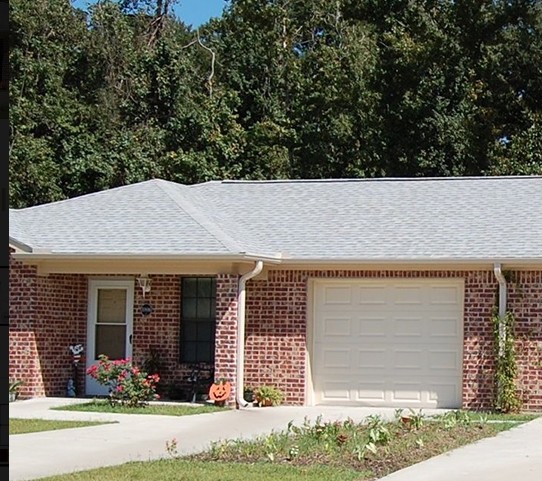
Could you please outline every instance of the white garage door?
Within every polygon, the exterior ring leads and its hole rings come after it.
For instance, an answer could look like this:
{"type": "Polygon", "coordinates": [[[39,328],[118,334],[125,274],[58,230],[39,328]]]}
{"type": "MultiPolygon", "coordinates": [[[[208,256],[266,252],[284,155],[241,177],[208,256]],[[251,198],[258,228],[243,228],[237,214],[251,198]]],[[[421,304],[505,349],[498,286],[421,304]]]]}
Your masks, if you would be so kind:
{"type": "Polygon", "coordinates": [[[312,374],[315,404],[380,406],[426,408],[434,407],[459,408],[462,400],[463,280],[395,280],[336,281],[314,281],[314,292],[312,374]]]}

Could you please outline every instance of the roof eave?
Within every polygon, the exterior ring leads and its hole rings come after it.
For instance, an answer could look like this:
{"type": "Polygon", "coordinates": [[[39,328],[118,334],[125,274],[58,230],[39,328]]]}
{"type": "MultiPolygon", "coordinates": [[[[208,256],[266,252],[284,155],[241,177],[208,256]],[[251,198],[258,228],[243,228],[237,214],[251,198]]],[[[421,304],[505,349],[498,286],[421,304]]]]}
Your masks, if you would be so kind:
{"type": "Polygon", "coordinates": [[[9,237],[9,247],[10,247],[16,250],[16,252],[21,252],[32,253],[34,250],[31,246],[10,236],[9,237]]]}
{"type": "Polygon", "coordinates": [[[159,260],[210,261],[226,261],[230,262],[251,261],[261,260],[267,263],[280,263],[281,259],[279,255],[275,255],[252,253],[234,253],[230,254],[202,253],[190,254],[154,253],[70,253],[49,252],[41,251],[38,252],[32,251],[21,251],[11,254],[16,259],[21,260],[34,261],[75,260],[93,260],[97,261],[112,260],[124,260],[128,259],[139,260],[146,260],[155,259],[159,260]]]}
{"type": "Polygon", "coordinates": [[[282,265],[294,264],[299,265],[308,264],[335,265],[363,264],[370,265],[395,264],[408,265],[427,265],[450,264],[464,265],[485,264],[492,265],[495,263],[518,265],[542,265],[542,257],[532,257],[528,258],[514,257],[496,257],[474,258],[447,257],[415,258],[390,257],[382,258],[359,258],[309,257],[297,258],[284,256],[282,259],[282,265]]]}

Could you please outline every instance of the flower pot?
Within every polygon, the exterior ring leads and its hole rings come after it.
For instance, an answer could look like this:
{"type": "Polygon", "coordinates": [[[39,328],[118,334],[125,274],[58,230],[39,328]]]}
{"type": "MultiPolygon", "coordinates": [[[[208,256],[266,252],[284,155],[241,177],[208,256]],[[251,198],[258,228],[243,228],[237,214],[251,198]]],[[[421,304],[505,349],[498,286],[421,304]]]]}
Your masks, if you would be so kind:
{"type": "Polygon", "coordinates": [[[244,394],[244,398],[247,402],[252,403],[254,400],[254,395],[252,391],[245,391],[244,394]]]}

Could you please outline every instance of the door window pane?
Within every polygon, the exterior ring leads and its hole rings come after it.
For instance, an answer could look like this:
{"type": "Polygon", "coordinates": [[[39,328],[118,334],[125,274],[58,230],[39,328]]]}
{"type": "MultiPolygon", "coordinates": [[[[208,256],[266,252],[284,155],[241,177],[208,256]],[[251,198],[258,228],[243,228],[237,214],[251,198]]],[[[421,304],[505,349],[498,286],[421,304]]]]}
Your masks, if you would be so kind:
{"type": "Polygon", "coordinates": [[[96,325],[95,348],[95,359],[98,359],[98,355],[107,355],[112,360],[123,359],[126,355],[126,325],[96,325]]]}
{"type": "Polygon", "coordinates": [[[126,303],[127,293],[126,289],[98,289],[98,307],[97,322],[98,324],[105,323],[111,323],[126,324],[126,303]]]}

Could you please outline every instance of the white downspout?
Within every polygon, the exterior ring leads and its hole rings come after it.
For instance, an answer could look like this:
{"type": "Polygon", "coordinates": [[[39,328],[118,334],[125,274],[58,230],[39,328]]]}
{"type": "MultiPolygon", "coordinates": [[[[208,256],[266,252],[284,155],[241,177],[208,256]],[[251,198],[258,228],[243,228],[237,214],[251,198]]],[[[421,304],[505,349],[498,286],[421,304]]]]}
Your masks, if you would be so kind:
{"type": "Polygon", "coordinates": [[[240,407],[245,407],[249,404],[244,398],[244,354],[245,332],[246,283],[250,279],[258,275],[263,270],[263,261],[258,260],[253,270],[241,276],[239,280],[238,295],[237,343],[237,355],[236,378],[236,398],[237,402],[240,407]]]}
{"type": "Polygon", "coordinates": [[[499,321],[499,356],[502,356],[504,352],[504,344],[506,336],[506,329],[504,320],[506,315],[507,305],[507,285],[506,280],[502,272],[501,265],[500,263],[494,263],[494,273],[497,280],[499,284],[499,305],[498,309],[499,321]]]}

